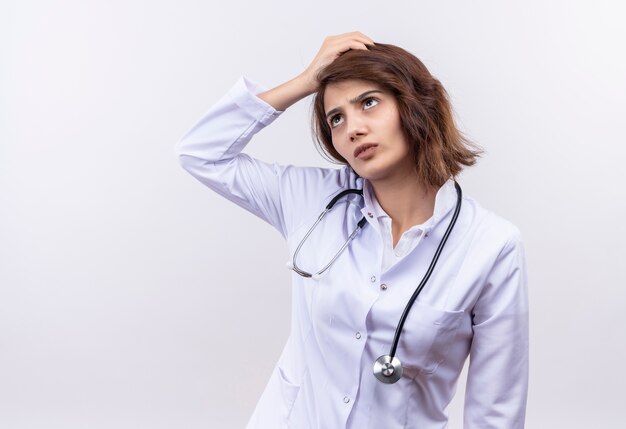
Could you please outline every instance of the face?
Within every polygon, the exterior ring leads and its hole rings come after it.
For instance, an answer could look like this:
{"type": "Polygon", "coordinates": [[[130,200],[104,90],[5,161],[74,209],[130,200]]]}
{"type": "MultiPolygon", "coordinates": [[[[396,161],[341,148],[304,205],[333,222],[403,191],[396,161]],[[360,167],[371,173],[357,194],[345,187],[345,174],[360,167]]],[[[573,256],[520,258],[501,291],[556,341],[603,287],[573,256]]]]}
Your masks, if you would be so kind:
{"type": "Polygon", "coordinates": [[[401,127],[397,102],[394,95],[373,82],[358,80],[349,80],[327,85],[324,97],[324,107],[326,114],[326,120],[331,130],[333,144],[338,153],[349,163],[356,173],[372,182],[405,179],[414,175],[414,166],[407,142],[401,127]]]}

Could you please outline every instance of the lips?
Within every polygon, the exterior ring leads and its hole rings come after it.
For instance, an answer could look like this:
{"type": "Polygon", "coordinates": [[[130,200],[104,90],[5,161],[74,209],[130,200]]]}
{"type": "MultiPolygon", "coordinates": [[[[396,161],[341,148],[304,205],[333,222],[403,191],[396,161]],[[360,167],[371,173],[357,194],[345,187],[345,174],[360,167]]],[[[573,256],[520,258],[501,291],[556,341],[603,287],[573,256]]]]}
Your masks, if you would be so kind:
{"type": "Polygon", "coordinates": [[[376,144],[368,143],[364,143],[360,145],[354,150],[354,154],[353,154],[355,158],[358,158],[360,154],[366,151],[371,148],[373,148],[377,146],[376,144]]]}

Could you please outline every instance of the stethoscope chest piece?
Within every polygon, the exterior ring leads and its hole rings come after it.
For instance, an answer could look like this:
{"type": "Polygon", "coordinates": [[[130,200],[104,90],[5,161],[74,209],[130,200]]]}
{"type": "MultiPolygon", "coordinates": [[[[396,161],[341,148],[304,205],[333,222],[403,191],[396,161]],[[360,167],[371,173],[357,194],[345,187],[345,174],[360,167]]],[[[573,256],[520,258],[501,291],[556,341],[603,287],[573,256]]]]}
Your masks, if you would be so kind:
{"type": "Polygon", "coordinates": [[[381,382],[387,384],[392,384],[398,381],[402,377],[403,371],[402,365],[400,361],[397,357],[392,357],[389,355],[382,355],[374,362],[373,371],[376,378],[381,382]]]}

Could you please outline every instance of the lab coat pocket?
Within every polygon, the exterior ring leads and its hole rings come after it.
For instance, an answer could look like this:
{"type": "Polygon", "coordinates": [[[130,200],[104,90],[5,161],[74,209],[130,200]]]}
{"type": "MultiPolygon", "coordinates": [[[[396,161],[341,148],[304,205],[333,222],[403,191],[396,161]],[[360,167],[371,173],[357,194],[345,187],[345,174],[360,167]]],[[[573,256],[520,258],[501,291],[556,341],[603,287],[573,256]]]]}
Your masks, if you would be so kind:
{"type": "Polygon", "coordinates": [[[445,359],[450,345],[455,339],[458,328],[462,319],[463,311],[456,311],[442,310],[417,301],[411,310],[406,320],[398,349],[398,357],[403,363],[407,376],[413,377],[420,373],[432,374],[445,359]]]}
{"type": "Polygon", "coordinates": [[[289,380],[282,368],[278,367],[278,375],[280,387],[284,408],[284,414],[285,419],[288,419],[301,387],[289,380]]]}

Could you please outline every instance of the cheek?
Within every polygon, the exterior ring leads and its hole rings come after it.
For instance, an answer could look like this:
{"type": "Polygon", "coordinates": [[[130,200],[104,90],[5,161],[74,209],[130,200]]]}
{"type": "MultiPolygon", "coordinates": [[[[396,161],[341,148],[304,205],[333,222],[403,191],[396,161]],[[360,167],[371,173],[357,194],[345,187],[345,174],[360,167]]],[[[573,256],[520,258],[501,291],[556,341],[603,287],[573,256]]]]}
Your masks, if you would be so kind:
{"type": "Polygon", "coordinates": [[[343,157],[345,159],[347,159],[347,151],[348,149],[345,144],[342,144],[342,140],[341,139],[338,135],[340,133],[336,132],[332,132],[334,133],[331,133],[331,139],[333,147],[337,153],[343,157]]]}
{"type": "Polygon", "coordinates": [[[350,149],[345,146],[340,145],[336,144],[333,140],[333,146],[335,150],[335,151],[344,159],[339,161],[344,162],[348,165],[354,169],[354,167],[349,161],[351,158],[352,152],[350,152],[350,149]]]}
{"type": "Polygon", "coordinates": [[[393,126],[390,130],[394,140],[401,142],[401,144],[403,148],[407,153],[410,152],[409,141],[403,129],[399,122],[393,126]]]}

